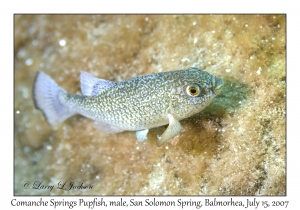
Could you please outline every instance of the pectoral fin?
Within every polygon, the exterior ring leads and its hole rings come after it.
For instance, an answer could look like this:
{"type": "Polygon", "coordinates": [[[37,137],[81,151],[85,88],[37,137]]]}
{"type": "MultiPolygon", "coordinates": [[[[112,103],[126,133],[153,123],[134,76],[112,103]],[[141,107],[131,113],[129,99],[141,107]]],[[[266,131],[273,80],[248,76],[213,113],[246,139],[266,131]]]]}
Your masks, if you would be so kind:
{"type": "Polygon", "coordinates": [[[182,131],[182,127],[178,120],[177,120],[170,114],[168,114],[169,121],[169,125],[165,131],[162,135],[161,137],[158,137],[157,142],[157,146],[162,146],[163,144],[177,135],[182,131]]]}

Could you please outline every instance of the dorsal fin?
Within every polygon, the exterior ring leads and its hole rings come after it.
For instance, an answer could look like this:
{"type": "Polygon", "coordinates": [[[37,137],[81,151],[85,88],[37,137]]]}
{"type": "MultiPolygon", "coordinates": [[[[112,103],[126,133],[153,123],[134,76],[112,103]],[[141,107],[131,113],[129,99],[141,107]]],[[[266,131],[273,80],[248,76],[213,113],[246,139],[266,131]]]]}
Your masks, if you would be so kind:
{"type": "Polygon", "coordinates": [[[108,80],[100,79],[99,79],[90,74],[86,72],[81,70],[80,79],[81,90],[83,95],[88,96],[94,96],[98,95],[105,90],[117,84],[117,83],[108,80]]]}

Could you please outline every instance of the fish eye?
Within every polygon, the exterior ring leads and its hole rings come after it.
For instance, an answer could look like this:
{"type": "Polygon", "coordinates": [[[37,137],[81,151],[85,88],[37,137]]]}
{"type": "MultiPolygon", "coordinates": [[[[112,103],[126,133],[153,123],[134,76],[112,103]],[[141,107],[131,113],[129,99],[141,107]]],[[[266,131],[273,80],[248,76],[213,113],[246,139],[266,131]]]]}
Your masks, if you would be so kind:
{"type": "Polygon", "coordinates": [[[192,85],[187,86],[186,91],[189,96],[191,96],[195,97],[200,95],[200,87],[198,85],[194,84],[192,85]]]}

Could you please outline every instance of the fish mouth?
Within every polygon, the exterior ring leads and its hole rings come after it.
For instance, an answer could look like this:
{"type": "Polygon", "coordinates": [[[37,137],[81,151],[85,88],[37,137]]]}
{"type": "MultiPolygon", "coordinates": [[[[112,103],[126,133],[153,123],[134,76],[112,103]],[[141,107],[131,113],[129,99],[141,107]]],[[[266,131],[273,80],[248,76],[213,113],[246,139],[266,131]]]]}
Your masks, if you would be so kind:
{"type": "Polygon", "coordinates": [[[214,76],[213,81],[214,88],[214,92],[216,95],[220,93],[224,85],[224,81],[221,79],[214,76]]]}

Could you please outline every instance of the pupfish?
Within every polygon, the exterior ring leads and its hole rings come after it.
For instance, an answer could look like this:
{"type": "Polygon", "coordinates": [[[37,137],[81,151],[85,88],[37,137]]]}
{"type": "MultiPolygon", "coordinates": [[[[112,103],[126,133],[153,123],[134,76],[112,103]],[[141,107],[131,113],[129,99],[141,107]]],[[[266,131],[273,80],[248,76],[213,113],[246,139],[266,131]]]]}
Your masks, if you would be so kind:
{"type": "Polygon", "coordinates": [[[198,113],[208,106],[217,94],[219,94],[223,86],[223,80],[207,72],[196,68],[192,67],[187,69],[156,73],[133,78],[119,82],[115,82],[103,79],[99,79],[84,71],[81,71],[80,78],[80,83],[82,95],[74,94],[70,94],[60,87],[46,74],[40,71],[36,74],[33,90],[34,100],[36,108],[42,111],[48,123],[53,126],[57,125],[73,115],[78,114],[82,115],[95,121],[95,125],[103,131],[110,133],[116,133],[126,131],[136,131],[136,136],[139,141],[143,141],[147,139],[147,134],[149,129],[169,124],[167,128],[161,136],[158,136],[157,142],[157,146],[161,146],[166,142],[179,134],[183,129],[179,121],[198,113]]]}

